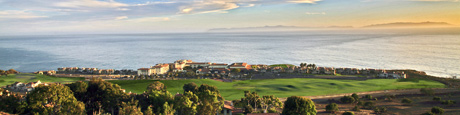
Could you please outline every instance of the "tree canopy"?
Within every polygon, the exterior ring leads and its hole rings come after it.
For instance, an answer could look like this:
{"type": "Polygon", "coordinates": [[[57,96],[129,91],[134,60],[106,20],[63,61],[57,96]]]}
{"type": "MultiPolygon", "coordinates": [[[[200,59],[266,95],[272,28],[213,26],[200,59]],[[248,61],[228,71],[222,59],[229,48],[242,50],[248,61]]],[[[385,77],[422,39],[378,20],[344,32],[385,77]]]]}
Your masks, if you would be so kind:
{"type": "Polygon", "coordinates": [[[284,104],[284,108],[282,114],[285,115],[316,115],[317,111],[313,101],[310,99],[304,97],[298,96],[291,96],[290,98],[289,96],[284,104]]]}
{"type": "Polygon", "coordinates": [[[29,111],[34,114],[69,114],[78,115],[85,114],[85,106],[83,102],[77,101],[77,100],[73,95],[72,91],[67,87],[63,85],[59,84],[51,84],[48,86],[40,85],[32,92],[28,95],[27,96],[26,100],[27,98],[28,107],[29,111]]]}

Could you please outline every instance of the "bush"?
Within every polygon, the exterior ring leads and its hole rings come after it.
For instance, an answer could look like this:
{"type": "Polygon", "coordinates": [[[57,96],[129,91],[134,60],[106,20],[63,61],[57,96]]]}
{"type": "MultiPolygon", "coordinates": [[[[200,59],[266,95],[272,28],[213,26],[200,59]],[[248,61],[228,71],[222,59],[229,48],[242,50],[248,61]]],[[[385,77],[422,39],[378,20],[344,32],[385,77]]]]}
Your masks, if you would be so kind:
{"type": "Polygon", "coordinates": [[[244,114],[251,113],[253,112],[253,110],[252,106],[250,106],[246,105],[244,108],[244,114]]]}
{"type": "Polygon", "coordinates": [[[275,109],[277,108],[270,108],[270,110],[269,108],[267,112],[270,113],[277,113],[279,112],[275,109]]]}
{"type": "Polygon", "coordinates": [[[433,90],[429,88],[423,88],[421,90],[420,88],[420,92],[423,94],[428,95],[434,95],[435,94],[433,90]]]}
{"type": "Polygon", "coordinates": [[[331,113],[335,113],[335,112],[339,111],[338,105],[335,103],[330,103],[332,104],[328,104],[326,107],[326,111],[331,113]]]}
{"type": "Polygon", "coordinates": [[[342,103],[351,103],[355,102],[355,98],[354,98],[350,96],[345,96],[340,99],[342,103]]]}
{"type": "Polygon", "coordinates": [[[431,112],[427,112],[420,115],[437,115],[431,112]]]}
{"type": "Polygon", "coordinates": [[[433,101],[441,101],[442,100],[441,97],[439,97],[435,96],[434,98],[433,96],[433,101]]]}
{"type": "Polygon", "coordinates": [[[354,93],[350,96],[352,97],[356,100],[359,100],[359,96],[355,93],[354,93]]]}
{"type": "Polygon", "coordinates": [[[345,112],[341,115],[354,115],[354,113],[352,112],[345,112]]]}
{"type": "Polygon", "coordinates": [[[403,98],[405,99],[402,99],[401,103],[408,105],[412,103],[413,101],[407,98],[403,98]]]}
{"type": "Polygon", "coordinates": [[[288,97],[284,104],[284,106],[282,114],[285,115],[298,114],[305,115],[309,115],[307,114],[313,115],[317,113],[316,108],[314,102],[310,99],[304,97],[296,96],[290,96],[292,97],[288,97]]]}
{"type": "Polygon", "coordinates": [[[373,99],[371,95],[365,95],[364,98],[370,100],[372,100],[373,99]]]}
{"type": "Polygon", "coordinates": [[[359,113],[360,109],[359,106],[355,106],[352,110],[354,111],[358,111],[359,113]]]}
{"type": "Polygon", "coordinates": [[[387,94],[386,93],[385,98],[387,101],[391,101],[395,98],[397,97],[394,95],[387,94]]]}
{"type": "Polygon", "coordinates": [[[441,104],[450,106],[456,104],[456,101],[452,100],[445,100],[441,102],[441,104]]]}
{"type": "Polygon", "coordinates": [[[374,112],[378,114],[384,113],[388,110],[384,107],[375,107],[374,110],[374,112]]]}
{"type": "Polygon", "coordinates": [[[367,109],[372,109],[374,107],[375,103],[373,102],[368,101],[370,102],[365,102],[363,107],[367,109]]]}
{"type": "Polygon", "coordinates": [[[357,102],[358,107],[359,106],[363,106],[364,105],[363,100],[362,102],[361,100],[357,102]]]}
{"type": "Polygon", "coordinates": [[[432,113],[437,114],[443,114],[444,112],[445,111],[441,108],[436,106],[432,108],[431,111],[432,113]]]}

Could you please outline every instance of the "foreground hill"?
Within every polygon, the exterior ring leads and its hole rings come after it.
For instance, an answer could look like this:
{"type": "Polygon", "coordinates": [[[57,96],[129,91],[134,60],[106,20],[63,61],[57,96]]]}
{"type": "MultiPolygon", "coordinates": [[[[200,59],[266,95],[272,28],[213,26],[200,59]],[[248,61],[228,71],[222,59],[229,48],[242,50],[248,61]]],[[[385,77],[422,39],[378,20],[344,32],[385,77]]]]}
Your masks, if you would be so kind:
{"type": "MultiPolygon", "coordinates": [[[[404,81],[393,79],[386,79],[356,80],[338,80],[322,79],[300,78],[296,78],[294,79],[274,79],[252,80],[228,82],[224,82],[208,79],[175,80],[165,80],[159,81],[166,85],[168,90],[172,93],[183,92],[182,86],[187,83],[194,82],[198,85],[205,84],[217,86],[220,91],[222,96],[227,100],[239,99],[244,96],[244,90],[256,91],[260,95],[274,95],[278,97],[288,97],[293,95],[302,96],[327,95],[334,94],[348,93],[372,91],[382,90],[399,89],[429,88],[445,88],[444,84],[435,81],[427,80],[420,80],[414,81],[408,80],[404,81]]],[[[140,93],[144,92],[148,84],[152,83],[156,80],[114,80],[109,82],[111,82],[119,85],[128,92],[130,91],[134,93],[140,93]]]]}

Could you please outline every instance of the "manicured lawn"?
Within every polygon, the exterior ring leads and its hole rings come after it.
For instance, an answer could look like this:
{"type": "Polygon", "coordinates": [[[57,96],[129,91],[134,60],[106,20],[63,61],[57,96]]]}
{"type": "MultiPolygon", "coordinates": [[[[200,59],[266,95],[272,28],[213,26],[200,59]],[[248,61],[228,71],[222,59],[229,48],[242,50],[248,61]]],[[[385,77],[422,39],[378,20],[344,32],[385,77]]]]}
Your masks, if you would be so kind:
{"type": "Polygon", "coordinates": [[[278,67],[287,68],[287,66],[295,66],[291,64],[273,64],[275,65],[270,65],[270,67],[278,67]]]}
{"type": "MultiPolygon", "coordinates": [[[[441,83],[433,81],[421,80],[418,82],[399,82],[395,79],[375,79],[363,81],[349,80],[336,80],[322,79],[300,78],[293,79],[276,79],[254,80],[227,82],[221,82],[208,79],[175,80],[166,80],[160,81],[167,86],[168,91],[173,94],[177,92],[182,93],[182,86],[187,83],[194,82],[198,85],[205,83],[205,84],[217,86],[220,91],[222,96],[227,100],[231,100],[238,99],[244,96],[243,92],[246,90],[256,91],[260,95],[274,95],[278,97],[287,97],[295,95],[298,96],[305,96],[322,95],[335,94],[359,92],[382,90],[397,89],[427,88],[442,88],[446,86],[441,83]]],[[[131,91],[135,93],[142,93],[146,89],[147,85],[154,82],[154,80],[115,80],[110,82],[118,84],[127,91],[131,91]]]]}
{"type": "Polygon", "coordinates": [[[26,83],[31,82],[35,82],[39,80],[42,82],[57,82],[61,83],[72,82],[78,81],[85,80],[84,78],[71,78],[55,77],[43,75],[39,75],[30,73],[21,73],[19,74],[15,74],[17,75],[12,74],[5,76],[1,76],[0,79],[0,87],[6,86],[16,82],[21,82],[26,83]]]}

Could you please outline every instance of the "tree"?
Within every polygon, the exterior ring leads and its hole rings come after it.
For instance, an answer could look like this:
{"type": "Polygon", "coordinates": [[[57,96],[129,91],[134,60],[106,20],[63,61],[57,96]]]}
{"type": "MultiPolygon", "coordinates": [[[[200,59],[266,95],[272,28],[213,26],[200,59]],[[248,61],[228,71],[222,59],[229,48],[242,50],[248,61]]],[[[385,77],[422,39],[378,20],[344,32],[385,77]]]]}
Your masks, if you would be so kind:
{"type": "Polygon", "coordinates": [[[354,113],[352,112],[345,112],[341,115],[354,115],[354,113]]]}
{"type": "Polygon", "coordinates": [[[148,85],[147,90],[148,91],[154,90],[157,91],[166,91],[166,89],[167,87],[162,83],[158,81],[155,81],[155,82],[148,85]]]}
{"type": "Polygon", "coordinates": [[[385,113],[387,110],[387,108],[383,107],[375,107],[374,110],[374,112],[378,114],[385,113]]]}
{"type": "Polygon", "coordinates": [[[241,69],[237,69],[239,68],[235,69],[232,69],[231,72],[237,74],[235,73],[240,73],[241,71],[241,69]]]}
{"type": "Polygon", "coordinates": [[[260,105],[262,100],[260,98],[256,92],[244,91],[245,95],[245,97],[241,99],[241,102],[243,102],[247,104],[247,105],[252,107],[255,110],[253,111],[257,111],[257,107],[260,105]]]}
{"type": "Polygon", "coordinates": [[[20,72],[17,72],[17,71],[13,69],[10,69],[8,70],[4,73],[9,74],[16,74],[20,72]]]}
{"type": "Polygon", "coordinates": [[[375,104],[374,102],[368,101],[370,102],[365,102],[363,106],[364,108],[369,109],[373,108],[375,104]]]}
{"type": "Polygon", "coordinates": [[[26,99],[29,106],[28,105],[28,110],[33,114],[66,114],[81,115],[85,113],[85,108],[84,103],[83,103],[79,101],[74,97],[70,88],[60,84],[52,84],[48,86],[41,85],[35,88],[36,89],[29,94],[28,94],[26,99]]]}
{"type": "Polygon", "coordinates": [[[355,93],[354,93],[350,96],[352,97],[356,100],[354,101],[358,101],[359,100],[359,96],[355,93]]]}
{"type": "Polygon", "coordinates": [[[16,94],[11,94],[5,90],[1,88],[0,89],[0,93],[3,94],[0,98],[0,111],[16,114],[19,114],[24,112],[27,106],[27,103],[21,100],[24,99],[20,96],[16,94]],[[10,94],[9,96],[7,95],[10,94]]]}
{"type": "Polygon", "coordinates": [[[270,95],[266,96],[263,96],[261,100],[261,106],[264,110],[264,112],[266,112],[271,108],[278,108],[283,106],[283,103],[276,97],[273,96],[275,95],[270,95]]]}
{"type": "Polygon", "coordinates": [[[439,97],[435,96],[434,98],[433,96],[433,101],[441,101],[442,100],[441,97],[439,97]]]}
{"type": "Polygon", "coordinates": [[[432,113],[437,114],[443,114],[444,112],[443,108],[441,108],[436,106],[432,108],[431,111],[432,113]]]}
{"type": "Polygon", "coordinates": [[[355,98],[354,98],[350,96],[345,96],[339,99],[342,101],[340,102],[345,103],[351,103],[355,102],[355,98]]]}
{"type": "Polygon", "coordinates": [[[120,111],[118,110],[121,106],[122,102],[127,101],[128,99],[128,95],[122,91],[120,86],[119,85],[110,83],[99,78],[100,79],[92,79],[88,84],[88,86],[86,94],[84,101],[86,105],[87,110],[87,114],[93,114],[104,111],[109,112],[112,114],[116,114],[120,111]]]}
{"type": "Polygon", "coordinates": [[[407,98],[403,98],[401,102],[402,103],[406,105],[410,105],[413,101],[407,98]]]}
{"type": "Polygon", "coordinates": [[[146,98],[139,99],[146,102],[147,106],[152,106],[152,109],[155,114],[167,114],[174,113],[173,105],[174,103],[174,99],[173,95],[169,93],[166,89],[166,87],[163,83],[156,81],[148,86],[147,88],[148,90],[146,94],[145,92],[146,98]]]}
{"type": "Polygon", "coordinates": [[[138,106],[138,100],[134,100],[132,99],[131,101],[127,103],[123,102],[122,103],[120,108],[119,109],[119,115],[143,115],[143,113],[142,113],[140,108],[136,106],[138,106]]]}
{"type": "Polygon", "coordinates": [[[326,112],[334,113],[338,111],[339,111],[338,105],[335,103],[330,103],[332,104],[328,104],[326,107],[326,112]]]}
{"type": "Polygon", "coordinates": [[[197,88],[198,89],[197,85],[193,82],[185,84],[184,84],[183,88],[184,92],[184,94],[187,92],[191,91],[192,92],[196,92],[197,88]]]}
{"type": "Polygon", "coordinates": [[[433,89],[429,88],[423,88],[421,89],[420,90],[420,91],[422,94],[429,95],[431,96],[435,94],[433,89]]]}
{"type": "Polygon", "coordinates": [[[313,101],[310,99],[304,97],[296,96],[292,96],[288,98],[284,104],[284,106],[282,114],[285,115],[316,115],[317,112],[313,101]]]}
{"type": "MultiPolygon", "coordinates": [[[[175,107],[174,105],[176,112],[180,115],[195,115],[197,112],[196,107],[197,109],[198,103],[198,96],[196,96],[193,92],[189,91],[187,92],[184,93],[186,94],[176,97],[175,98],[175,107]]],[[[185,88],[185,85],[184,86],[185,88]]]]}
{"type": "Polygon", "coordinates": [[[205,115],[212,114],[212,115],[216,114],[217,111],[221,111],[222,108],[221,108],[224,104],[224,99],[220,94],[219,90],[215,86],[211,86],[206,84],[202,84],[198,89],[196,93],[199,98],[199,103],[200,103],[197,108],[198,114],[201,115],[205,115]]]}
{"type": "Polygon", "coordinates": [[[451,100],[445,100],[441,101],[441,104],[451,106],[457,103],[455,102],[457,101],[451,100]]]}
{"type": "Polygon", "coordinates": [[[86,98],[86,95],[85,95],[87,91],[88,85],[86,82],[80,81],[78,81],[70,84],[66,84],[66,86],[68,86],[72,91],[73,93],[74,91],[74,95],[77,100],[82,101],[86,98]]]}
{"type": "Polygon", "coordinates": [[[143,113],[145,115],[155,115],[155,114],[151,108],[152,107],[148,107],[143,113]]]}

